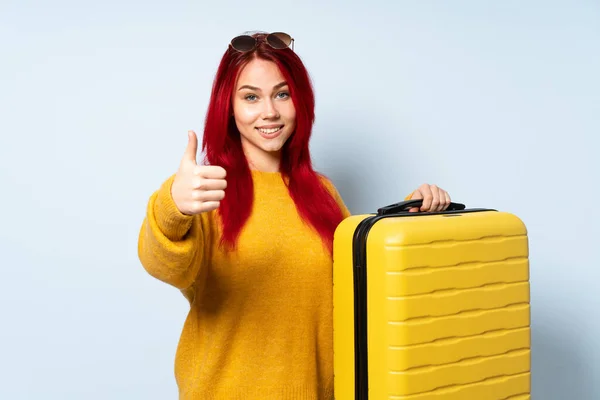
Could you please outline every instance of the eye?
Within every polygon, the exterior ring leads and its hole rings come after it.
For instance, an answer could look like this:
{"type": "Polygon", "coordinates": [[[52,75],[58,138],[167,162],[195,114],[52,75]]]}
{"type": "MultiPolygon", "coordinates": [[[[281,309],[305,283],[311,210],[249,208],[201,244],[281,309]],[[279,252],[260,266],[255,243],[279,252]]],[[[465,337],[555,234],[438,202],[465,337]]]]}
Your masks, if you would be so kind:
{"type": "Polygon", "coordinates": [[[287,98],[289,97],[289,93],[287,92],[280,92],[276,95],[280,98],[287,98]]]}
{"type": "Polygon", "coordinates": [[[250,101],[255,101],[257,98],[257,96],[253,94],[249,94],[244,97],[245,100],[250,101]]]}

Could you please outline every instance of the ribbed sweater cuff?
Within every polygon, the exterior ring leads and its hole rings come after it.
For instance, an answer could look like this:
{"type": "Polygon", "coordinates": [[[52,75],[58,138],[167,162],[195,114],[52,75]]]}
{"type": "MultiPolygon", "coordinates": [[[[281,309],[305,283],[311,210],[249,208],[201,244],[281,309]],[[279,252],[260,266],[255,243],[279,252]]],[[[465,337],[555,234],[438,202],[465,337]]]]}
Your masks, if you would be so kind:
{"type": "Polygon", "coordinates": [[[162,184],[158,191],[154,207],[154,212],[157,224],[160,230],[171,240],[179,240],[183,238],[189,230],[193,220],[193,216],[186,215],[180,212],[173,199],[171,193],[171,188],[174,178],[174,174],[162,184]]]}
{"type": "Polygon", "coordinates": [[[333,400],[333,388],[324,389],[319,394],[315,394],[315,388],[312,386],[294,386],[275,390],[271,389],[266,389],[262,390],[257,388],[249,389],[245,390],[241,388],[234,389],[224,397],[208,393],[205,393],[198,397],[181,397],[181,399],[190,400],[194,399],[213,400],[255,400],[259,399],[263,400],[333,400]]]}

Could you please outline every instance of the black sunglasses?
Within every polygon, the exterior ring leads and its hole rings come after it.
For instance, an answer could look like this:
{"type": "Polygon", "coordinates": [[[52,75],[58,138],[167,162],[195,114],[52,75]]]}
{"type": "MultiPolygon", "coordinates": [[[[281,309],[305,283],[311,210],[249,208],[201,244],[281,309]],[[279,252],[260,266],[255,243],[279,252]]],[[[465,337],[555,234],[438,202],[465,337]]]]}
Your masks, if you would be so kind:
{"type": "Polygon", "coordinates": [[[254,50],[258,45],[260,41],[264,41],[274,49],[285,49],[291,46],[293,51],[294,39],[289,34],[281,32],[275,32],[265,35],[259,35],[257,38],[249,35],[240,35],[231,40],[230,44],[232,48],[238,51],[243,52],[254,50]]]}

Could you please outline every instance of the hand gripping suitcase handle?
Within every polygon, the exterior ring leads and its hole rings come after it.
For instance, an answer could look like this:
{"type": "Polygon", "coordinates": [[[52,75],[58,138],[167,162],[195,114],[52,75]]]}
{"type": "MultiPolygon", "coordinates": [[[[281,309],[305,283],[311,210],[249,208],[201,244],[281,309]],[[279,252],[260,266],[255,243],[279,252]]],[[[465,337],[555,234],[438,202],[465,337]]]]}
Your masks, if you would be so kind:
{"type": "MultiPolygon", "coordinates": [[[[421,199],[410,200],[404,201],[386,206],[378,209],[378,215],[382,215],[395,214],[404,212],[408,212],[411,208],[416,207],[421,207],[423,200],[421,199]]],[[[445,211],[449,211],[464,210],[465,206],[464,204],[451,202],[448,207],[445,211]]]]}

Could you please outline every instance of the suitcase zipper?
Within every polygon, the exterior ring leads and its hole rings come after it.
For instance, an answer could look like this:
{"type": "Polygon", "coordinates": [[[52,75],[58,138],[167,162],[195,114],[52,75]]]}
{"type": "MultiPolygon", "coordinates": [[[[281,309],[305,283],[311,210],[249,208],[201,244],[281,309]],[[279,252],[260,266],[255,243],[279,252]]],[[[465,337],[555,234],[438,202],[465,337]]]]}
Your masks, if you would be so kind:
{"type": "Polygon", "coordinates": [[[367,284],[366,261],[366,239],[369,231],[376,221],[382,218],[381,216],[374,216],[366,218],[360,222],[355,231],[353,240],[354,288],[354,317],[355,367],[355,400],[368,400],[368,358],[367,349],[368,345],[367,340],[367,299],[366,294],[367,284]]]}

